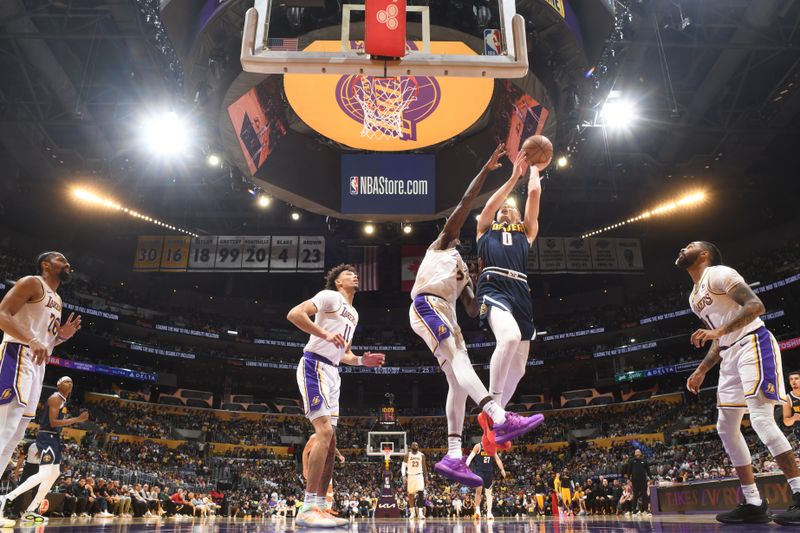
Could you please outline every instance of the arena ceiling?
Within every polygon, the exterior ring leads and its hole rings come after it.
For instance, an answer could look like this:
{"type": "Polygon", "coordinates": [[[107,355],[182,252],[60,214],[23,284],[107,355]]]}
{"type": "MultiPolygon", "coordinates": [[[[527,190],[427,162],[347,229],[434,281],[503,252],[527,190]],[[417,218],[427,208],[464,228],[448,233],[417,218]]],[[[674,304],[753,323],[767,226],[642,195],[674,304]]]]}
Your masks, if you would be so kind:
{"type": "MultiPolygon", "coordinates": [[[[575,149],[567,169],[551,171],[543,198],[542,232],[571,235],[623,218],[680,190],[704,187],[714,194],[715,231],[735,227],[744,229],[795,216],[791,200],[797,196],[794,159],[800,128],[800,3],[790,0],[721,0],[716,2],[630,1],[631,19],[603,62],[608,74],[598,90],[559,100],[556,112],[573,118],[575,127],[556,141],[561,148],[568,144],[575,149]],[[638,99],[642,120],[626,135],[611,136],[602,128],[587,127],[610,85],[638,99]]],[[[219,143],[219,95],[205,90],[198,72],[214,74],[220,63],[228,63],[219,75],[227,76],[237,60],[224,49],[210,50],[202,64],[181,62],[181,48],[167,38],[154,0],[4,0],[0,5],[0,156],[4,171],[0,200],[6,220],[32,209],[62,204],[64,187],[77,180],[87,180],[174,223],[213,233],[242,230],[259,231],[285,224],[288,206],[277,206],[268,213],[258,212],[244,189],[240,168],[209,169],[201,156],[168,166],[158,166],[134,144],[136,123],[144,112],[167,105],[184,106],[196,119],[196,142],[205,149],[219,143]],[[22,193],[29,200],[24,203],[9,201],[22,193]]],[[[630,230],[633,234],[668,238],[675,228],[653,223],[630,230]]],[[[303,223],[325,228],[324,218],[308,215],[303,223]]],[[[50,211],[69,218],[68,204],[50,211]]],[[[538,0],[529,0],[519,10],[536,8],[538,0]]],[[[345,231],[357,232],[357,226],[344,223],[345,231]]],[[[479,150],[470,156],[476,162],[484,156],[479,150]]],[[[229,27],[235,43],[236,25],[229,27]]]]}

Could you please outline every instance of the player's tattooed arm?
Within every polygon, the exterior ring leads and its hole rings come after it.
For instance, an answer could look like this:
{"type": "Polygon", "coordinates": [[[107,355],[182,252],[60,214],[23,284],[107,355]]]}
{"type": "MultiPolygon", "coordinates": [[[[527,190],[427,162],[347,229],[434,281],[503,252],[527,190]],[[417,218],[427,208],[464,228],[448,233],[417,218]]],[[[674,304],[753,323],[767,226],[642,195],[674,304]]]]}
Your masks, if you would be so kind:
{"type": "Polygon", "coordinates": [[[722,336],[740,329],[748,324],[765,312],[764,304],[746,283],[739,283],[726,292],[728,296],[741,306],[739,310],[729,322],[715,329],[698,329],[692,336],[691,341],[696,347],[700,347],[710,340],[718,339],[722,336]]]}
{"type": "Polygon", "coordinates": [[[698,395],[701,386],[708,371],[721,362],[721,349],[718,340],[714,340],[706,356],[695,371],[688,377],[686,386],[688,390],[698,395]]]}
{"type": "Polygon", "coordinates": [[[503,165],[498,160],[506,154],[504,144],[501,143],[494,151],[489,159],[482,168],[469,185],[461,200],[445,223],[443,230],[431,246],[432,249],[445,249],[452,240],[457,238],[470,211],[473,203],[482,189],[488,174],[503,165]]]}
{"type": "Polygon", "coordinates": [[[741,306],[740,311],[726,324],[720,327],[722,334],[727,334],[737,330],[745,326],[765,312],[765,307],[763,303],[759,298],[746,283],[739,283],[732,288],[727,294],[732,299],[741,306]]]}

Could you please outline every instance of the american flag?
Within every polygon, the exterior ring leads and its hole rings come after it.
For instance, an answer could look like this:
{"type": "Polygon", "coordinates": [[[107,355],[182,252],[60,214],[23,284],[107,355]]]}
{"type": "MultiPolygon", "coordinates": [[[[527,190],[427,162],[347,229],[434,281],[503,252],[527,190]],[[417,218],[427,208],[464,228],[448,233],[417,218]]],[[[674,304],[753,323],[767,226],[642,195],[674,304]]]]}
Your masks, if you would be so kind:
{"type": "Polygon", "coordinates": [[[378,246],[350,246],[348,252],[351,262],[356,269],[359,280],[359,291],[378,291],[378,246]]]}
{"type": "Polygon", "coordinates": [[[267,45],[270,50],[275,51],[298,51],[299,42],[298,38],[269,38],[267,45]]]}

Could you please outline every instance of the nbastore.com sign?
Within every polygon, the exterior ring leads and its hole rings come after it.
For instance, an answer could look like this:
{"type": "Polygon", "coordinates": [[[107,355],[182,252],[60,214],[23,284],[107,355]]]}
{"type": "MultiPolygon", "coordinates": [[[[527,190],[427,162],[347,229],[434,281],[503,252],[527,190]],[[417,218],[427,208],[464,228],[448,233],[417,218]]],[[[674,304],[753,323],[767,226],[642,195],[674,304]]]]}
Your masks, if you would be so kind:
{"type": "Polygon", "coordinates": [[[343,155],[341,162],[341,212],[348,214],[430,214],[435,212],[435,156],[422,154],[369,154],[367,155],[343,155]]]}

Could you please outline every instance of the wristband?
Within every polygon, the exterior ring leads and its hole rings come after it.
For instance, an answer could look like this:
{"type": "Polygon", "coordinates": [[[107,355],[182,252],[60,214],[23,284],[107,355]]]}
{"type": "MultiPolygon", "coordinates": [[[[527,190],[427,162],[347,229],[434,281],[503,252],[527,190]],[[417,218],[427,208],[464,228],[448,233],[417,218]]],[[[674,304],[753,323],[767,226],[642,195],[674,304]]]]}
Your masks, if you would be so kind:
{"type": "Polygon", "coordinates": [[[363,356],[357,356],[357,366],[364,366],[363,361],[363,356]]]}

